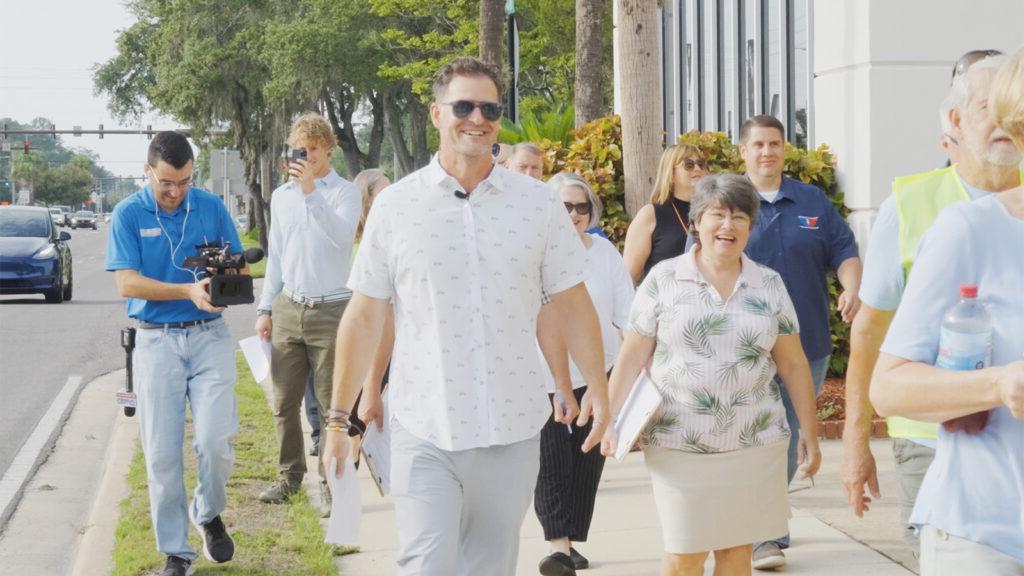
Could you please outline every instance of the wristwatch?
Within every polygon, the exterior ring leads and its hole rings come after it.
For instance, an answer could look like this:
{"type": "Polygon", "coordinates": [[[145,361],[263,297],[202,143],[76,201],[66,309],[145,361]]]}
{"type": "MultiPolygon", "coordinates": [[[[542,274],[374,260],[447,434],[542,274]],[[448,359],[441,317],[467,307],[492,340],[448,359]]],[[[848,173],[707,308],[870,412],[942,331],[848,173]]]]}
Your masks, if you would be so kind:
{"type": "Polygon", "coordinates": [[[257,312],[257,316],[272,316],[272,311],[268,309],[258,309],[257,312]]]}

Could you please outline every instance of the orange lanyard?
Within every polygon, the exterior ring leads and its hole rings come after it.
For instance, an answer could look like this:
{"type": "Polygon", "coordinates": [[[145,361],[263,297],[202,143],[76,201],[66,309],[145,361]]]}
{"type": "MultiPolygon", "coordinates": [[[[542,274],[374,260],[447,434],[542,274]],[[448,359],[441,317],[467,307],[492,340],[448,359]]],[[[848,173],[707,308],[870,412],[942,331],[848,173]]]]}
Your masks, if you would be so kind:
{"type": "Polygon", "coordinates": [[[681,216],[681,215],[674,203],[673,199],[669,197],[669,201],[681,226],[684,231],[684,236],[689,234],[688,228],[681,216]]]}

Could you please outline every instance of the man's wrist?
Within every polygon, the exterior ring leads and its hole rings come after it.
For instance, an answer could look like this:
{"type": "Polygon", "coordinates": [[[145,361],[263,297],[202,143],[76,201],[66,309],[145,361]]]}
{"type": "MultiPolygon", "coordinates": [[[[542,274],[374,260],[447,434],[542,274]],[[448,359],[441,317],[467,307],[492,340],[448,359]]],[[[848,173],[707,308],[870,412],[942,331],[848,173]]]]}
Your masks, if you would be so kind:
{"type": "Polygon", "coordinates": [[[266,316],[271,317],[273,312],[269,309],[257,309],[256,313],[258,317],[261,316],[266,316]]]}

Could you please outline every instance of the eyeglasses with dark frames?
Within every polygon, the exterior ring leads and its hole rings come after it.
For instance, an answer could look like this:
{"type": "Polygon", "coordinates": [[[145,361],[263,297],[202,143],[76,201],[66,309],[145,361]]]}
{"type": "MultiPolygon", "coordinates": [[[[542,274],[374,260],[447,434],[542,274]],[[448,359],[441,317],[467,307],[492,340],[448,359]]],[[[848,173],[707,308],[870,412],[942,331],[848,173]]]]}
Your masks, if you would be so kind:
{"type": "Polygon", "coordinates": [[[585,216],[590,215],[592,210],[592,206],[590,202],[577,203],[565,202],[564,201],[564,205],[567,211],[570,215],[574,210],[580,215],[585,216]]]}
{"type": "Polygon", "coordinates": [[[467,100],[454,100],[456,101],[439,103],[440,105],[451,106],[452,111],[456,118],[463,119],[469,117],[475,109],[479,108],[484,119],[491,122],[500,119],[503,113],[503,106],[495,102],[482,102],[467,100]]]}

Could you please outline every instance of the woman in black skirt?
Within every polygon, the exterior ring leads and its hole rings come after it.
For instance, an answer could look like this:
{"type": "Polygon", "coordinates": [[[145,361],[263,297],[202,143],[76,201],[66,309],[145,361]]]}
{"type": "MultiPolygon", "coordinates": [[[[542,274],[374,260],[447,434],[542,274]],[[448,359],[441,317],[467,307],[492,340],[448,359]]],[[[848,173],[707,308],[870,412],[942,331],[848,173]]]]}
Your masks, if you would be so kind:
{"type": "MultiPolygon", "coordinates": [[[[595,450],[583,454],[581,447],[591,428],[590,421],[584,426],[560,424],[550,418],[541,432],[541,461],[534,501],[536,512],[552,553],[542,559],[539,568],[543,576],[572,576],[576,569],[586,568],[589,562],[573,546],[573,542],[586,542],[593,513],[596,494],[605,458],[595,450]]],[[[631,278],[616,247],[606,239],[585,231],[597,224],[603,211],[601,202],[586,181],[574,174],[562,173],[553,177],[549,183],[560,196],[587,251],[588,261],[585,284],[597,312],[601,328],[606,370],[610,369],[617,355],[621,339],[621,329],[625,327],[634,292],[631,278]]],[[[577,404],[581,404],[587,389],[577,366],[570,364],[569,376],[577,404]]],[[[554,381],[549,379],[548,388],[553,397],[555,389],[554,381]]]]}

